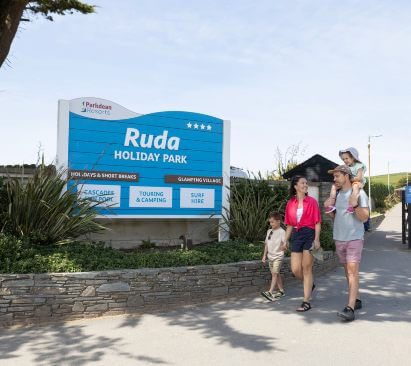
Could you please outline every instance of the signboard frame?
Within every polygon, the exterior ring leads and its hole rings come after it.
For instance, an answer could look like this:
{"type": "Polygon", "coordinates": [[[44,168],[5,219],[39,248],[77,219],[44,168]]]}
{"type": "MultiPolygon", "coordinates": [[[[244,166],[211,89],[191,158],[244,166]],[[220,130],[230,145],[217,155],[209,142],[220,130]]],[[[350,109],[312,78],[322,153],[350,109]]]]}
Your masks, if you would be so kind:
{"type": "MultiPolygon", "coordinates": [[[[129,215],[127,214],[99,215],[98,218],[123,219],[203,219],[215,218],[220,220],[220,227],[223,223],[223,214],[229,210],[230,165],[230,137],[231,123],[227,120],[223,120],[222,162],[222,183],[216,179],[214,184],[221,186],[222,195],[221,199],[222,203],[222,210],[221,214],[215,215],[200,214],[196,215],[180,214],[176,215],[168,214],[145,215],[133,214],[129,215]]],[[[129,110],[118,104],[111,101],[99,98],[89,97],[83,97],[70,100],[58,100],[58,117],[57,140],[57,167],[60,169],[68,170],[69,166],[69,146],[70,102],[79,105],[86,100],[98,103],[113,105],[131,118],[138,117],[144,115],[129,110]]],[[[116,120],[115,116],[107,117],[103,116],[94,119],[99,120],[116,120]]],[[[205,184],[198,182],[198,188],[201,188],[201,184],[205,184]]],[[[115,180],[120,184],[120,179],[115,180]]]]}

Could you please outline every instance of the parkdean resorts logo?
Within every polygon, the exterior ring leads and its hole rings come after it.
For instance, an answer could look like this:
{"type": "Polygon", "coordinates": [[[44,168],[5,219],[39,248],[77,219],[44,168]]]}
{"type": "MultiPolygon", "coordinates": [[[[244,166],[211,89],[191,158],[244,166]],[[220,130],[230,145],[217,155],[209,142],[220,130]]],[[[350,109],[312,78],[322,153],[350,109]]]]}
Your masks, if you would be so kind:
{"type": "Polygon", "coordinates": [[[87,101],[83,101],[82,104],[81,108],[81,112],[85,113],[89,113],[103,115],[109,115],[111,114],[112,106],[101,103],[91,102],[87,101]]]}

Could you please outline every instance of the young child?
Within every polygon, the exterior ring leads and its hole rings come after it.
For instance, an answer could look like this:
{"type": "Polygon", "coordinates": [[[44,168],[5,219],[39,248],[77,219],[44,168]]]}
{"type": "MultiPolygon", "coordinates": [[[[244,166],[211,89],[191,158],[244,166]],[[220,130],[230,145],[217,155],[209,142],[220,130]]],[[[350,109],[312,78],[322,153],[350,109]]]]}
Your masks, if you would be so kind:
{"type": "Polygon", "coordinates": [[[269,266],[272,276],[270,289],[261,293],[267,300],[272,301],[281,297],[285,294],[282,280],[280,275],[280,271],[284,255],[285,234],[285,230],[281,228],[281,218],[280,214],[276,212],[277,213],[270,213],[268,219],[270,226],[266,235],[264,253],[261,261],[265,264],[267,257],[269,262],[269,266]],[[279,288],[277,292],[273,294],[275,287],[279,288]]]}
{"type": "MultiPolygon", "coordinates": [[[[362,189],[366,182],[365,176],[366,166],[359,160],[359,156],[358,152],[355,148],[351,147],[344,150],[339,151],[339,155],[347,167],[348,166],[350,168],[352,175],[351,182],[352,180],[352,196],[358,197],[360,189],[362,189]]],[[[333,204],[326,209],[326,213],[329,213],[335,210],[335,203],[337,192],[335,185],[333,185],[331,189],[330,196],[331,201],[333,204]]],[[[349,206],[346,211],[348,213],[353,214],[354,210],[352,206],[349,206]]]]}

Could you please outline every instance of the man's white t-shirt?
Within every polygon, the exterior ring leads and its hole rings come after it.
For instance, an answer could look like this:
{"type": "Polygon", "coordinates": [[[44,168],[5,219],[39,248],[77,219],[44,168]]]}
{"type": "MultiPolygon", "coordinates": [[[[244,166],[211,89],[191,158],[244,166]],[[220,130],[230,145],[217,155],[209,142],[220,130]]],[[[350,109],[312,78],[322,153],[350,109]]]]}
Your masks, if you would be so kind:
{"type": "Polygon", "coordinates": [[[280,227],[281,228],[275,229],[277,230],[269,229],[267,232],[265,242],[267,245],[267,256],[269,260],[279,259],[283,257],[284,255],[284,251],[280,250],[280,246],[285,242],[285,230],[280,227]]]}

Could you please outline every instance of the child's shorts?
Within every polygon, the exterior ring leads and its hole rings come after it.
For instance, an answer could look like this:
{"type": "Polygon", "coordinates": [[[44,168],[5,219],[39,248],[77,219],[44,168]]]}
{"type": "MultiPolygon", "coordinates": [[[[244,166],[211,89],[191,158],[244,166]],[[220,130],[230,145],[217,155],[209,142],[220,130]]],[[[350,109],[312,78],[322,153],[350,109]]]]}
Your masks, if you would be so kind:
{"type": "Polygon", "coordinates": [[[272,259],[274,260],[269,259],[269,268],[272,274],[278,274],[280,271],[282,265],[283,259],[284,258],[275,258],[277,259],[272,259]]]}

